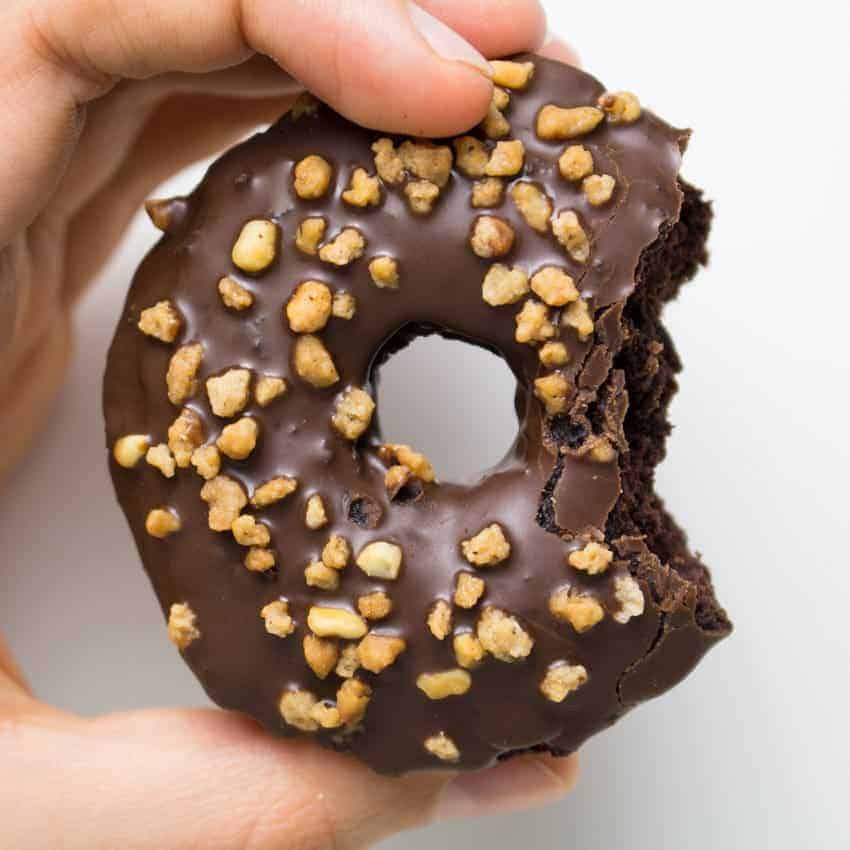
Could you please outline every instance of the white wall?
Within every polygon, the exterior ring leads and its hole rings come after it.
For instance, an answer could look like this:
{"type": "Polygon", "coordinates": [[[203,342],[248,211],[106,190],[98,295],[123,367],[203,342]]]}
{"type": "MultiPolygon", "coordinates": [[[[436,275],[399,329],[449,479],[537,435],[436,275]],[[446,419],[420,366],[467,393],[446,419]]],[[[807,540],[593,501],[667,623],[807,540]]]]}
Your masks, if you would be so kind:
{"type": "MultiPolygon", "coordinates": [[[[549,1],[553,27],[577,45],[587,66],[613,87],[631,87],[668,120],[696,128],[685,172],[717,201],[712,266],[667,314],[686,369],[672,416],[677,426],[659,484],[708,562],[738,630],[676,691],[639,710],[584,748],[584,780],[570,799],[547,810],[480,823],[447,826],[387,842],[386,850],[462,846],[646,850],[841,847],[850,839],[842,806],[850,762],[845,712],[848,695],[847,551],[850,461],[846,422],[848,377],[847,316],[850,305],[847,252],[850,134],[850,3],[816,0],[800,5],[765,1],[696,3],[668,0],[602,4],[549,1]]],[[[78,313],[78,351],[54,417],[31,459],[0,499],[0,617],[42,697],[87,713],[165,703],[202,704],[202,693],[164,638],[160,617],[114,500],[103,464],[99,396],[104,353],[132,270],[156,234],[141,217],[78,313]]],[[[490,449],[499,451],[511,429],[509,405],[498,404],[490,449]]],[[[428,344],[415,347],[406,366],[428,383],[428,344]]],[[[197,168],[172,182],[168,190],[188,189],[198,177],[197,168]]],[[[504,370],[496,360],[474,368],[498,382],[504,370]]]]}

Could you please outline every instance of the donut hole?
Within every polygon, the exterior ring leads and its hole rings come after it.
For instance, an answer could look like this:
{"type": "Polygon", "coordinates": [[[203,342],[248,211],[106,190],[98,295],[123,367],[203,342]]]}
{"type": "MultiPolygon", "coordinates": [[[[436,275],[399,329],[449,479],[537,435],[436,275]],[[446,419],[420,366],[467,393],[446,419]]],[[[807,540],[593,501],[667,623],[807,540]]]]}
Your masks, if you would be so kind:
{"type": "MultiPolygon", "coordinates": [[[[449,339],[424,331],[407,328],[391,339],[375,361],[380,364],[377,384],[379,418],[382,438],[389,442],[408,444],[428,457],[441,481],[467,481],[498,464],[516,441],[518,426],[514,403],[516,383],[513,373],[501,357],[477,345],[455,339],[449,339]]],[[[415,499],[418,493],[400,491],[394,501],[415,499]]]]}

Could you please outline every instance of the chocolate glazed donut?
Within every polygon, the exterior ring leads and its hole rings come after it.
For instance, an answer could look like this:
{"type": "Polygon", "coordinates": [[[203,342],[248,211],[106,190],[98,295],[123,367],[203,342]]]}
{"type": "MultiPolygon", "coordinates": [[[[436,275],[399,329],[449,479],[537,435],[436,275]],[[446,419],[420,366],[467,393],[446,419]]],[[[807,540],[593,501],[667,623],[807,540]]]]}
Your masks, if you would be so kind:
{"type": "MultiPolygon", "coordinates": [[[[710,208],[677,177],[688,133],[670,128],[625,92],[611,94],[582,71],[531,55],[494,64],[497,89],[486,121],[466,137],[438,142],[392,138],[355,126],[308,97],[272,128],[221,157],[190,197],[149,204],[149,214],[165,234],[137,272],[109,354],[104,395],[110,474],[175,642],[213,700],[252,715],[279,735],[304,734],[358,756],[383,773],[450,765],[474,769],[530,747],[566,754],[639,702],[676,684],[730,627],[703,568],[652,491],[652,470],[663,454],[667,406],[679,364],[658,318],[662,305],[703,260],[710,208]],[[504,461],[470,485],[437,480],[428,459],[408,446],[381,442],[374,388],[379,362],[418,334],[434,332],[483,346],[503,357],[517,379],[518,437],[504,461]]],[[[446,425],[465,441],[476,438],[446,410],[446,425]]]]}

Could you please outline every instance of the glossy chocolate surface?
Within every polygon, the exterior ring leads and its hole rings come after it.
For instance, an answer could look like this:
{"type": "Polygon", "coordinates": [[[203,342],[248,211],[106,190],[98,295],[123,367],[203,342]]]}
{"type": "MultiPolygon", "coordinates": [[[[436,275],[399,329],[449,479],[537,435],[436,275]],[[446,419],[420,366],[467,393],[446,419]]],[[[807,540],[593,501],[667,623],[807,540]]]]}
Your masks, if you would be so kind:
{"type": "MultiPolygon", "coordinates": [[[[295,687],[332,701],[342,680],[333,673],[322,682],[306,664],[302,648],[308,609],[315,604],[355,608],[357,596],[381,588],[393,599],[394,611],[373,630],[404,637],[408,648],[381,674],[357,673],[374,691],[362,725],[347,735],[334,730],[309,733],[327,745],[348,749],[382,773],[446,766],[423,748],[425,738],[444,731],[459,747],[461,768],[481,767],[508,753],[543,744],[558,752],[570,752],[637,702],[665,690],[685,675],[715,638],[697,627],[686,582],[660,604],[642,581],[647,610],[623,625],[614,620],[613,579],[628,574],[636,556],[662,570],[642,541],[609,541],[617,556],[607,572],[592,577],[566,565],[565,556],[591,536],[602,540],[609,513],[620,495],[619,466],[627,452],[621,428],[628,392],[611,364],[619,348],[622,305],[634,289],[639,256],[680,213],[681,195],[677,180],[685,134],[645,111],[635,124],[602,124],[574,142],[543,141],[535,134],[535,118],[542,105],[593,106],[604,89],[591,75],[538,57],[520,57],[535,62],[536,74],[526,90],[513,92],[506,116],[526,151],[523,179],[542,184],[558,211],[575,209],[593,241],[589,264],[575,264],[552,234],[539,234],[526,224],[508,194],[494,211],[470,207],[471,180],[455,169],[430,215],[413,215],[400,187],[383,186],[381,205],[363,211],[341,200],[354,167],[375,173],[371,144],[383,134],[356,127],[324,106],[295,120],[290,116],[217,160],[193,195],[161,210],[168,228],[134,279],[109,357],[104,394],[108,447],[124,434],[148,434],[158,444],[180,411],[166,397],[165,374],[176,346],[198,340],[205,350],[196,393],[186,404],[202,418],[207,441],[214,441],[228,421],[213,415],[203,388],[206,378],[238,366],[287,379],[288,393],[265,408],[251,401],[245,411],[261,425],[258,447],[245,461],[224,460],[222,472],[242,483],[247,493],[276,475],[297,477],[299,490],[278,504],[252,512],[269,527],[278,568],[264,576],[243,567],[245,551],[230,535],[209,530],[201,479],[191,467],[168,479],[144,463],[130,470],[109,461],[116,491],[163,609],[184,601],[195,611],[201,636],[184,651],[185,658],[217,704],[247,712],[279,734],[299,734],[279,716],[280,694],[295,687]],[[428,484],[417,501],[391,501],[385,491],[377,413],[371,429],[354,447],[329,424],[337,397],[349,385],[374,390],[376,360],[420,330],[437,330],[500,353],[518,379],[519,436],[509,456],[477,482],[428,484]],[[549,264],[567,269],[596,313],[596,333],[584,343],[569,326],[558,330],[572,357],[563,372],[575,387],[569,415],[600,402],[620,457],[603,464],[559,441],[531,387],[543,373],[536,347],[514,341],[515,316],[524,302],[493,308],[481,298],[481,283],[492,261],[477,257],[467,243],[473,219],[488,212],[512,223],[518,240],[505,262],[533,272],[549,264]],[[456,574],[471,571],[486,580],[486,594],[472,611],[453,606],[454,631],[473,630],[483,607],[493,606],[515,616],[536,641],[529,658],[511,664],[486,657],[466,694],[432,702],[415,685],[418,674],[455,668],[451,637],[438,641],[424,625],[435,599],[451,600],[456,574]],[[351,321],[333,318],[319,334],[335,360],[341,381],[321,391],[299,379],[292,365],[293,335],[282,312],[297,283],[310,279],[356,296],[357,310],[351,321]],[[396,581],[375,581],[351,562],[334,593],[306,586],[303,572],[332,533],[347,537],[355,554],[375,539],[398,543],[405,557],[396,581]],[[329,239],[346,226],[357,227],[368,243],[363,258],[341,269],[295,249],[295,228],[308,216],[324,216],[329,239]],[[230,251],[245,221],[271,217],[283,232],[277,259],[269,270],[253,276],[238,271],[230,251]],[[593,208],[577,184],[562,179],[556,162],[565,145],[584,144],[593,154],[596,172],[614,175],[618,181],[611,203],[593,208]],[[549,594],[565,585],[596,597],[609,614],[582,635],[548,613],[549,594]],[[494,521],[503,527],[513,548],[507,562],[478,571],[465,560],[458,544],[494,521]],[[292,189],[294,163],[313,153],[324,157],[334,168],[331,190],[320,200],[301,201],[292,189]],[[179,337],[171,346],[141,334],[136,325],[141,310],[170,299],[184,320],[179,337]],[[551,663],[583,664],[589,680],[559,704],[544,698],[538,687],[551,663]],[[287,599],[297,630],[284,640],[266,633],[259,611],[278,597],[287,599]],[[170,506],[182,521],[182,530],[162,540],[147,535],[144,524],[149,509],[170,506]],[[399,290],[376,288],[368,271],[369,258],[389,254],[400,263],[399,290]],[[254,306],[243,312],[227,310],[216,285],[227,274],[254,293],[254,306]],[[364,496],[381,509],[377,527],[363,528],[349,517],[350,502],[364,496]],[[319,531],[303,524],[306,500],[321,493],[331,521],[319,531]],[[536,521],[547,482],[553,485],[553,524],[536,521]]],[[[476,438],[446,410],[446,427],[468,441],[476,438]]]]}

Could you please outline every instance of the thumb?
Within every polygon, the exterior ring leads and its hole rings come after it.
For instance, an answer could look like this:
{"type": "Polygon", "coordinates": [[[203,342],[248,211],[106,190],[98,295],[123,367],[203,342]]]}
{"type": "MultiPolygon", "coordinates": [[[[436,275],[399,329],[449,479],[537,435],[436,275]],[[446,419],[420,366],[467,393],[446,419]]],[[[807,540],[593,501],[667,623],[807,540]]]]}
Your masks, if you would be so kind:
{"type": "Polygon", "coordinates": [[[576,760],[533,755],[520,757],[476,774],[424,773],[397,778],[379,776],[349,756],[324,750],[311,741],[275,741],[251,721],[238,715],[210,710],[141,712],[86,721],[39,713],[35,721],[16,720],[14,735],[0,735],[4,757],[0,765],[0,785],[15,791],[0,796],[0,824],[13,825],[17,850],[60,846],[69,850],[149,850],[203,848],[210,850],[351,850],[368,847],[391,834],[441,818],[480,815],[550,802],[568,791],[576,777],[576,760]]]}

